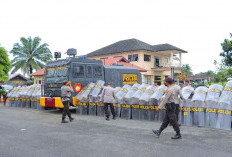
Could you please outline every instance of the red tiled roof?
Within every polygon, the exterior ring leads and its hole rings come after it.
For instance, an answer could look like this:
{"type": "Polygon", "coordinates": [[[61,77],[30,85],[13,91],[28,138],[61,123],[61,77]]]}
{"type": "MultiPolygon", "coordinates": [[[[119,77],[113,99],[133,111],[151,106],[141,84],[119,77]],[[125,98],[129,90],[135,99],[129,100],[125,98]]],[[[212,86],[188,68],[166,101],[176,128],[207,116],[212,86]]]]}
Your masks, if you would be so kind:
{"type": "Polygon", "coordinates": [[[130,67],[134,67],[141,72],[146,72],[147,70],[139,66],[133,64],[129,62],[126,58],[122,57],[114,57],[116,58],[101,59],[101,61],[102,61],[104,65],[109,65],[109,66],[113,64],[120,64],[124,66],[130,67]]]}
{"type": "Polygon", "coordinates": [[[29,75],[30,76],[41,76],[45,74],[45,68],[44,68],[42,69],[41,69],[29,75]]]}

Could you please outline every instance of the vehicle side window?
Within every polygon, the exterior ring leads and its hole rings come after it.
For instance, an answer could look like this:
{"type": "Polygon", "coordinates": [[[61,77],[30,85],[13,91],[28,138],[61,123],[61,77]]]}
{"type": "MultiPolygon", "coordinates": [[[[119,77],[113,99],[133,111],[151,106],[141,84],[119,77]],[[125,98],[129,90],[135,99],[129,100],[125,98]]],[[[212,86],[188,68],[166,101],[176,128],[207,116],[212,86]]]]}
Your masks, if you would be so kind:
{"type": "Polygon", "coordinates": [[[102,66],[95,65],[94,68],[94,77],[97,77],[98,78],[103,76],[102,70],[102,66]]]}
{"type": "Polygon", "coordinates": [[[73,66],[72,73],[73,77],[85,77],[85,69],[84,65],[77,64],[73,64],[73,66]]]}
{"type": "Polygon", "coordinates": [[[91,78],[92,78],[92,74],[93,70],[92,71],[92,66],[87,66],[87,70],[86,77],[91,78]]]}

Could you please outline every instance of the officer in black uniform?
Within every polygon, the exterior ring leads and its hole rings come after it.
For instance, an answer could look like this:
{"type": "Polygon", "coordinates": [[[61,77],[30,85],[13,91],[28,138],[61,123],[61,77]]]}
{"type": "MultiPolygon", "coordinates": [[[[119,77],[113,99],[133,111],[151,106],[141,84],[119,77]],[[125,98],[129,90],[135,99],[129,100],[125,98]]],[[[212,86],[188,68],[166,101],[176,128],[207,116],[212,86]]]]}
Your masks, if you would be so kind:
{"type": "Polygon", "coordinates": [[[165,97],[164,99],[158,107],[157,110],[158,111],[164,107],[165,104],[166,106],[166,114],[162,124],[159,130],[152,130],[154,134],[158,136],[159,137],[161,133],[168,125],[170,123],[173,127],[176,132],[176,135],[171,139],[180,139],[181,137],[179,126],[177,121],[177,117],[175,112],[176,110],[175,100],[179,98],[177,97],[176,96],[176,92],[175,85],[173,85],[173,79],[171,78],[166,78],[165,81],[165,83],[168,88],[168,91],[167,89],[165,97]]]}

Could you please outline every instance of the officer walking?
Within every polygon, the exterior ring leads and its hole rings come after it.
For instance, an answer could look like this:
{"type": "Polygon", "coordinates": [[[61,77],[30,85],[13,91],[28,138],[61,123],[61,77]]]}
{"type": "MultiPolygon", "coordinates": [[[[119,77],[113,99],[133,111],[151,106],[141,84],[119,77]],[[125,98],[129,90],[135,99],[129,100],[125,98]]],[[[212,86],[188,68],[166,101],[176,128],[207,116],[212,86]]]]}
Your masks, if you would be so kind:
{"type": "Polygon", "coordinates": [[[166,114],[162,124],[159,130],[152,130],[154,134],[158,136],[159,137],[161,133],[168,125],[170,123],[173,127],[176,132],[176,135],[171,139],[180,139],[181,137],[179,126],[177,120],[176,114],[175,112],[176,108],[175,104],[175,100],[179,98],[176,97],[175,90],[175,86],[173,84],[173,79],[169,78],[166,78],[165,81],[165,83],[168,88],[168,91],[167,89],[165,97],[164,99],[158,107],[157,110],[158,111],[164,107],[165,104],[166,106],[166,114]]]}
{"type": "Polygon", "coordinates": [[[61,95],[62,101],[64,106],[62,115],[62,119],[61,123],[68,123],[68,121],[65,121],[66,115],[68,115],[70,122],[74,120],[75,119],[71,117],[71,114],[69,110],[69,104],[70,100],[71,92],[74,92],[69,82],[65,80],[64,82],[63,80],[63,86],[61,88],[61,95]]]}
{"type": "MultiPolygon", "coordinates": [[[[174,93],[175,95],[174,94],[175,101],[174,99],[175,103],[175,107],[176,105],[175,112],[177,119],[177,123],[179,121],[179,117],[180,107],[180,98],[182,98],[181,88],[182,87],[175,84],[175,83],[173,80],[174,83],[173,83],[175,91],[174,93]]],[[[178,125],[181,126],[181,124],[178,125]]]]}
{"type": "Polygon", "coordinates": [[[101,102],[105,103],[104,104],[104,108],[106,117],[106,121],[107,119],[109,122],[109,118],[110,114],[108,110],[108,106],[110,106],[111,112],[113,116],[114,121],[116,119],[115,116],[115,112],[113,104],[115,99],[114,88],[113,90],[112,85],[111,83],[107,83],[109,84],[105,87],[104,88],[102,94],[101,102]]]}

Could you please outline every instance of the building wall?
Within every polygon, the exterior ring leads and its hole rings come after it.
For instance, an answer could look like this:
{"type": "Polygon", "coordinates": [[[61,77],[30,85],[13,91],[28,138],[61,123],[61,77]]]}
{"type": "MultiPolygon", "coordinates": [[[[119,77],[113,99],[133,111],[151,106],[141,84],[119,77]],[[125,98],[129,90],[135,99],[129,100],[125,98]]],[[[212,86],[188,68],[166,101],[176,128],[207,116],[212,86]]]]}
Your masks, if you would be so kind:
{"type": "MultiPolygon", "coordinates": [[[[128,59],[128,55],[137,54],[138,54],[138,61],[131,61],[131,63],[132,63],[148,70],[147,72],[141,72],[142,76],[142,82],[145,83],[145,78],[147,77],[151,77],[151,83],[152,85],[155,80],[154,77],[157,76],[161,76],[162,81],[165,77],[166,76],[171,76],[171,69],[167,71],[162,71],[156,72],[158,71],[153,70],[155,61],[154,59],[155,55],[156,57],[160,57],[161,62],[160,63],[161,65],[165,64],[164,62],[164,58],[168,58],[168,64],[170,64],[171,56],[170,54],[178,54],[181,52],[177,51],[165,51],[159,52],[141,51],[132,51],[130,52],[117,53],[105,55],[90,57],[88,58],[93,59],[97,59],[108,58],[112,58],[121,56],[126,58],[127,59],[128,59]],[[144,61],[144,54],[152,56],[151,57],[151,61],[144,61]]],[[[181,73],[181,70],[179,69],[175,69],[175,73],[181,73]]]]}
{"type": "Polygon", "coordinates": [[[13,86],[14,87],[18,87],[23,85],[27,83],[27,80],[23,79],[25,78],[18,77],[16,77],[11,79],[6,83],[9,85],[13,86]]]}

